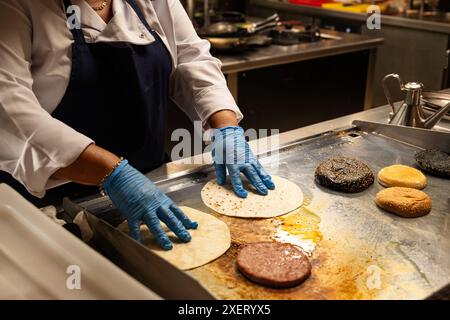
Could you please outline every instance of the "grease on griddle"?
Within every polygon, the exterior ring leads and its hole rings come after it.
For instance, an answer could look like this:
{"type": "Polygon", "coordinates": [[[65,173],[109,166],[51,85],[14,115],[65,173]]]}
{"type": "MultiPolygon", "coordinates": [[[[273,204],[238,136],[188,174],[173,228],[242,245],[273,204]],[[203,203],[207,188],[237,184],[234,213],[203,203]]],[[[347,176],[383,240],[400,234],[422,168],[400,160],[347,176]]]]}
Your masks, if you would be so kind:
{"type": "Polygon", "coordinates": [[[425,171],[435,176],[450,179],[450,156],[444,152],[434,149],[426,150],[415,153],[415,159],[418,166],[425,171]]]}
{"type": "Polygon", "coordinates": [[[316,181],[323,186],[337,191],[349,193],[355,193],[364,191],[374,183],[374,175],[371,169],[363,162],[357,159],[338,156],[326,160],[317,167],[315,174],[316,181]]]}
{"type": "Polygon", "coordinates": [[[276,226],[277,232],[272,238],[276,241],[286,243],[290,243],[299,247],[303,250],[304,253],[311,257],[313,252],[316,247],[318,242],[322,240],[323,238],[319,225],[321,221],[320,217],[304,206],[284,216],[279,217],[273,220],[276,226]]]}

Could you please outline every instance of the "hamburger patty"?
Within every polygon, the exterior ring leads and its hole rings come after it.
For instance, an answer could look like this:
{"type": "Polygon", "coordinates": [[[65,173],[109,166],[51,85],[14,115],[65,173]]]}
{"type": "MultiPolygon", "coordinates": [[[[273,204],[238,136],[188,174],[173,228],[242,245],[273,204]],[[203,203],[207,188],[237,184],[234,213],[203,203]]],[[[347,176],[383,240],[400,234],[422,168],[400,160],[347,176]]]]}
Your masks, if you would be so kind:
{"type": "Polygon", "coordinates": [[[300,284],[310,276],[311,272],[311,265],[308,259],[299,248],[291,244],[274,242],[261,242],[245,245],[240,251],[237,258],[237,265],[242,274],[252,281],[265,286],[280,288],[292,287],[300,284]]]}
{"type": "Polygon", "coordinates": [[[419,167],[425,171],[433,175],[444,178],[450,179],[450,156],[442,151],[436,150],[426,150],[415,153],[415,159],[419,167]]]}
{"type": "Polygon", "coordinates": [[[363,162],[357,159],[345,157],[333,157],[321,163],[317,168],[315,174],[316,181],[321,185],[328,188],[338,191],[350,193],[354,193],[361,192],[365,190],[374,183],[374,175],[370,168],[363,162]]]}

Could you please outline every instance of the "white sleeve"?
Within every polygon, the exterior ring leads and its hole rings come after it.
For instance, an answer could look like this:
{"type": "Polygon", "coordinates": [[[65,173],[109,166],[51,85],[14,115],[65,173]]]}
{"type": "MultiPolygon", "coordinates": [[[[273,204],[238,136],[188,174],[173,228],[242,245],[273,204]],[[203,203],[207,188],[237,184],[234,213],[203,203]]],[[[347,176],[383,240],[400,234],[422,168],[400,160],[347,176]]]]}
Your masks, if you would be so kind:
{"type": "Polygon", "coordinates": [[[210,55],[210,45],[208,41],[200,39],[195,30],[187,14],[179,0],[173,0],[170,7],[174,23],[174,29],[177,52],[178,64],[171,80],[171,97],[178,106],[193,120],[201,120],[204,126],[211,115],[218,111],[227,109],[235,112],[240,122],[243,117],[237,105],[227,86],[226,80],[221,70],[221,62],[210,55]]]}
{"type": "Polygon", "coordinates": [[[33,81],[31,72],[32,38],[32,28],[29,10],[29,1],[0,0],[0,170],[8,172],[16,179],[24,185],[30,193],[38,197],[44,197],[45,190],[62,181],[48,180],[56,171],[73,163],[89,144],[93,144],[92,140],[52,117],[47,111],[42,108],[32,90],[33,81]]]}

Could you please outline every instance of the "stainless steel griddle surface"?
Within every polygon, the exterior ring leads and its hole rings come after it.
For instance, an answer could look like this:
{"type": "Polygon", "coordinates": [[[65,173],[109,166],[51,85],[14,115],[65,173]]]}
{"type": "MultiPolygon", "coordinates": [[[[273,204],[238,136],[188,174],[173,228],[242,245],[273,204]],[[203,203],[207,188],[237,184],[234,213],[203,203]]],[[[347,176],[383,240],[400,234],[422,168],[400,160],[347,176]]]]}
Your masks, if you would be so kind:
{"type": "Polygon", "coordinates": [[[233,245],[227,253],[212,263],[189,272],[217,297],[226,299],[423,299],[450,282],[450,181],[427,175],[428,185],[424,191],[430,195],[433,201],[433,211],[425,217],[414,219],[401,218],[377,208],[374,202],[375,196],[383,187],[376,182],[366,191],[356,194],[339,193],[323,188],[315,183],[314,176],[315,169],[322,160],[337,155],[355,157],[366,162],[376,175],[381,168],[398,163],[414,166],[414,154],[418,149],[409,145],[354,129],[342,131],[329,132],[294,144],[281,150],[278,156],[262,156],[261,161],[270,173],[286,178],[298,184],[303,190],[307,200],[302,209],[283,217],[275,219],[243,219],[221,216],[206,207],[201,201],[200,192],[204,184],[214,177],[212,171],[194,174],[165,182],[160,185],[179,205],[188,206],[213,214],[227,223],[231,230],[233,245]],[[252,283],[243,277],[236,269],[235,258],[241,244],[274,239],[299,244],[310,256],[313,268],[311,278],[296,288],[279,290],[266,288],[252,283]]]}

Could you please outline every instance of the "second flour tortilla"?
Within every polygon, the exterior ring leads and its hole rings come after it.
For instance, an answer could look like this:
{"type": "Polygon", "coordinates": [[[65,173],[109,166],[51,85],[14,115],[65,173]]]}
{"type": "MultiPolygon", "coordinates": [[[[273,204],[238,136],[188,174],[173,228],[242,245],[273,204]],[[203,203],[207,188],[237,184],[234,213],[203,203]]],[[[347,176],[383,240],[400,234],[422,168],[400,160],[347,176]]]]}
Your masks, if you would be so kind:
{"type": "Polygon", "coordinates": [[[272,175],[272,179],[276,186],[275,190],[270,190],[267,196],[259,195],[253,186],[248,181],[244,179],[244,187],[248,192],[248,198],[242,199],[235,195],[229,182],[222,186],[218,185],[215,180],[208,182],[203,188],[201,192],[202,199],[206,206],[221,214],[229,216],[247,218],[269,218],[284,215],[300,207],[303,203],[303,192],[296,184],[286,179],[272,175]]]}
{"type": "MultiPolygon", "coordinates": [[[[224,254],[229,248],[231,244],[231,238],[229,228],[224,222],[209,214],[187,207],[179,207],[191,220],[198,222],[198,228],[195,230],[188,230],[192,236],[192,240],[188,243],[182,243],[164,224],[163,226],[173,244],[172,250],[168,251],[163,250],[157,243],[154,237],[145,225],[141,225],[141,234],[144,245],[158,255],[182,270],[188,270],[196,268],[209,263],[224,254]]],[[[127,221],[118,227],[122,231],[128,233],[127,221]]]]}

